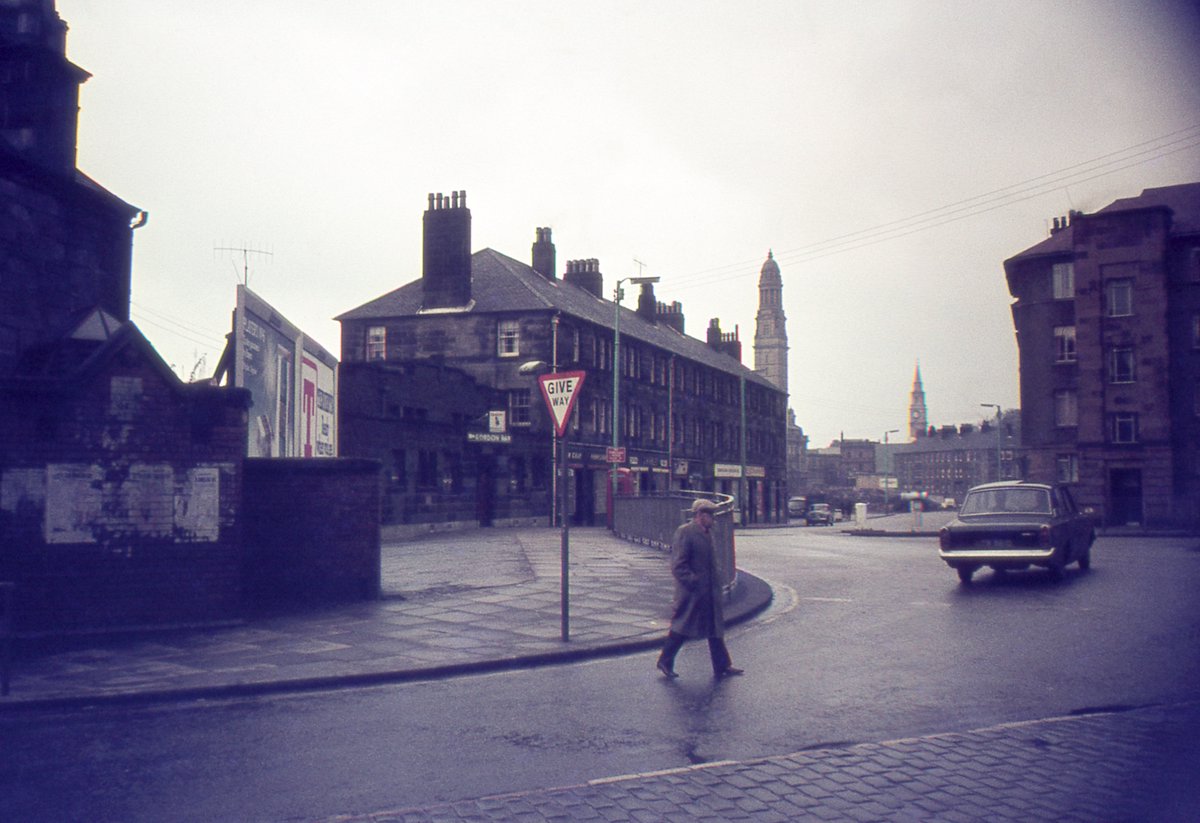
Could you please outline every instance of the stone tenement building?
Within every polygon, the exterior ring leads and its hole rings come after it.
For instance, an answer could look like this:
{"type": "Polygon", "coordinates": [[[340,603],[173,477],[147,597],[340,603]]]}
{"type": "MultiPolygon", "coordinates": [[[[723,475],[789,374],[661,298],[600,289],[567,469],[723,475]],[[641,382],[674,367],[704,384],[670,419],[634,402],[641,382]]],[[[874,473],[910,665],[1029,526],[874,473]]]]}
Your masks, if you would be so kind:
{"type": "Polygon", "coordinates": [[[1019,350],[1023,442],[1030,480],[1058,480],[1073,484],[1080,505],[1093,507],[1108,525],[1200,526],[1200,182],[1145,190],[1139,196],[1118,200],[1092,214],[1075,213],[1055,221],[1050,237],[1004,262],[1019,350]]]}
{"type": "MultiPolygon", "coordinates": [[[[550,228],[537,228],[529,265],[488,248],[471,253],[471,216],[464,192],[431,196],[425,213],[422,277],[342,315],[342,364],[426,362],[459,369],[492,394],[505,421],[503,431],[488,431],[487,421],[476,419],[446,428],[443,448],[423,459],[459,461],[465,491],[477,505],[460,513],[461,519],[548,514],[554,431],[533,375],[520,373],[521,364],[539,360],[558,370],[587,372],[568,433],[569,511],[575,523],[601,523],[609,509],[610,468],[607,451],[614,441],[626,451],[619,468],[620,489],[638,493],[687,488],[736,494],[745,478],[742,507],[748,522],[777,521],[786,518],[786,393],[741,363],[741,343],[712,319],[704,341],[685,335],[682,305],[658,303],[650,284],[642,285],[636,309],[626,309],[605,298],[603,278],[597,259],[570,260],[560,279],[550,228]],[[619,325],[620,341],[616,382],[614,378],[614,332],[619,325]],[[613,413],[614,381],[618,389],[619,408],[613,413]]],[[[406,465],[384,468],[396,477],[444,476],[441,466],[418,467],[397,433],[395,443],[372,445],[370,454],[397,453],[406,465]]],[[[355,425],[345,397],[342,410],[342,455],[351,441],[367,448],[350,427],[355,425]]],[[[425,494],[432,505],[440,491],[430,487],[425,494]]],[[[430,405],[419,398],[411,398],[410,407],[430,405]]]]}

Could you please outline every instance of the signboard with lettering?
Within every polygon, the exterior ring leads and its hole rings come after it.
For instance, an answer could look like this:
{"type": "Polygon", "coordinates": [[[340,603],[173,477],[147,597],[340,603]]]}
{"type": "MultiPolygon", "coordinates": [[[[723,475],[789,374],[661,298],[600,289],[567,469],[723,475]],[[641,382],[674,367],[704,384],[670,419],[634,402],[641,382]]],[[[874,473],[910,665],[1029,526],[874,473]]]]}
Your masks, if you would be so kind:
{"type": "Polygon", "coordinates": [[[491,443],[508,444],[512,442],[512,435],[501,432],[467,432],[467,442],[491,443]]]}
{"type": "Polygon", "coordinates": [[[562,437],[565,433],[567,424],[586,375],[584,371],[576,371],[542,375],[538,379],[542,394],[555,425],[557,436],[562,437]]]}
{"type": "Polygon", "coordinates": [[[606,462],[613,463],[622,463],[626,462],[627,453],[625,447],[607,447],[606,452],[606,462]]]}
{"type": "Polygon", "coordinates": [[[235,310],[232,349],[235,356],[231,368],[233,385],[250,390],[251,400],[246,455],[252,457],[335,457],[337,441],[337,359],[279,314],[274,308],[243,285],[238,285],[235,310]]]}

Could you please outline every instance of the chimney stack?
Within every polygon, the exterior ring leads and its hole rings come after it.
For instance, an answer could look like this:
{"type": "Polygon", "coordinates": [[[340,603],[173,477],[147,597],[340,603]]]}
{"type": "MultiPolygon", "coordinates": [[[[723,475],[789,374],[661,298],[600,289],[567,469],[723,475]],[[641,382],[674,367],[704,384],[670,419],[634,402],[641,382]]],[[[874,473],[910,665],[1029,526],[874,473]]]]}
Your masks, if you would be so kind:
{"type": "Polygon", "coordinates": [[[678,301],[674,301],[669,305],[662,303],[658,303],[656,309],[658,320],[662,323],[674,329],[681,334],[685,333],[685,319],[682,304],[678,301]]]}
{"type": "Polygon", "coordinates": [[[603,278],[600,271],[598,258],[568,261],[564,281],[583,289],[598,298],[603,298],[603,278]]]}
{"type": "Polygon", "coordinates": [[[535,228],[536,238],[532,248],[532,268],[540,275],[549,280],[556,280],[556,252],[551,235],[551,228],[535,228]]]}
{"type": "Polygon", "coordinates": [[[466,191],[455,191],[448,198],[441,193],[427,195],[429,207],[424,216],[423,265],[422,279],[423,295],[423,309],[467,306],[471,299],[471,216],[466,204],[466,191]]]}
{"type": "Polygon", "coordinates": [[[734,333],[725,333],[721,331],[718,318],[711,318],[707,333],[707,343],[711,349],[729,355],[741,363],[741,345],[736,325],[734,333]]]}
{"type": "Polygon", "coordinates": [[[656,301],[652,283],[642,283],[637,306],[637,314],[643,317],[650,322],[655,322],[657,318],[657,301],[656,301]]]}

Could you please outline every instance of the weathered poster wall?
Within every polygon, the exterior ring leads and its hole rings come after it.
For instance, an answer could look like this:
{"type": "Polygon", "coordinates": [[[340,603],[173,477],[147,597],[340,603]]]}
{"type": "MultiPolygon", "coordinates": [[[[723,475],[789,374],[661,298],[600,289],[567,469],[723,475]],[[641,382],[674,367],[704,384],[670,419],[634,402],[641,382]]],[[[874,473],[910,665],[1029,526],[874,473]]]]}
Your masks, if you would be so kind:
{"type": "Polygon", "coordinates": [[[17,469],[0,472],[0,511],[11,514],[40,511],[43,515],[43,538],[47,544],[106,544],[138,538],[158,538],[181,542],[214,542],[220,540],[220,465],[209,465],[177,470],[169,464],[132,464],[121,478],[97,464],[48,464],[44,469],[17,469]]]}

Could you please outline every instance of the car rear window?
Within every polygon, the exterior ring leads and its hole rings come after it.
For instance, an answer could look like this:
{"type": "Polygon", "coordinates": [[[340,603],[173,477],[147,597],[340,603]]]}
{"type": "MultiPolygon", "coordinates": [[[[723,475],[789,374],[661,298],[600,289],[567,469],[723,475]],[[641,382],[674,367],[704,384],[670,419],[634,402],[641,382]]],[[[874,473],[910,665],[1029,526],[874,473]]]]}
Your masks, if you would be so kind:
{"type": "Polygon", "coordinates": [[[1050,514],[1050,500],[1047,491],[1043,489],[1017,488],[1001,488],[969,492],[960,510],[960,515],[1018,513],[1035,514],[1050,514]]]}

